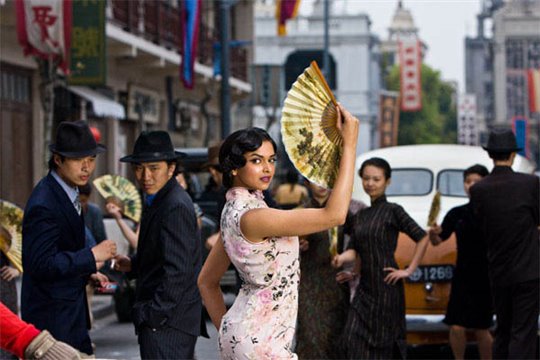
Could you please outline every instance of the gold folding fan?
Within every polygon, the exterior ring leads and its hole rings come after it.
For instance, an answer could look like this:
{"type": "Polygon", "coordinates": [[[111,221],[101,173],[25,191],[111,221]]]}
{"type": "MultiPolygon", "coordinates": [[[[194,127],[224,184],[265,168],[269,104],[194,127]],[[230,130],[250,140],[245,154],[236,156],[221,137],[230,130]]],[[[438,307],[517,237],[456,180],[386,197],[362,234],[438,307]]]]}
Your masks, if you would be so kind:
{"type": "Polygon", "coordinates": [[[441,206],[441,193],[437,190],[433,197],[428,217],[428,221],[427,226],[432,226],[436,224],[437,218],[439,214],[441,206]]]}
{"type": "Polygon", "coordinates": [[[127,179],[118,175],[103,175],[92,182],[102,196],[108,201],[113,201],[122,208],[124,215],[138,223],[141,217],[142,207],[141,197],[135,186],[127,179]],[[122,204],[118,204],[119,201],[122,204]]]}
{"type": "Polygon", "coordinates": [[[23,273],[22,260],[22,230],[23,210],[17,206],[9,202],[0,199],[0,248],[12,264],[19,272],[23,273]]]}
{"type": "Polygon", "coordinates": [[[293,84],[287,95],[282,112],[281,125],[282,140],[289,157],[300,173],[311,181],[326,188],[332,188],[336,179],[342,151],[342,138],[336,126],[337,117],[336,100],[315,61],[309,65],[293,84]]]}

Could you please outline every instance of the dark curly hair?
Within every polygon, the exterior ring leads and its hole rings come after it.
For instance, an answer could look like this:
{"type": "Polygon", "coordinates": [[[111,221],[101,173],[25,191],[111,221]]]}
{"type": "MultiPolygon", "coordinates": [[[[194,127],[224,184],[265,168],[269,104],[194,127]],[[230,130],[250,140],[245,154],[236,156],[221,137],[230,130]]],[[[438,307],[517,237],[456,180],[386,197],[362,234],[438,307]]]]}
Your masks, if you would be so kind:
{"type": "Polygon", "coordinates": [[[234,132],[227,137],[221,146],[219,154],[219,161],[223,176],[223,185],[227,188],[232,187],[233,181],[232,171],[241,168],[246,165],[245,153],[255,151],[261,146],[264,141],[270,141],[275,151],[277,151],[277,147],[275,142],[266,131],[260,128],[252,127],[234,132]]]}

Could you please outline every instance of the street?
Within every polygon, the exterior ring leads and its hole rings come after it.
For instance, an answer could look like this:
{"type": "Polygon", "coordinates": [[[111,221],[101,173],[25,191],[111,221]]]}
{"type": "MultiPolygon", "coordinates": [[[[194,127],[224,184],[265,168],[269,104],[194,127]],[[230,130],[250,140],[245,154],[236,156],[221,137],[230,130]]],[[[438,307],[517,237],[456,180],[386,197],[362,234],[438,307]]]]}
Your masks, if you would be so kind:
{"type": "MultiPolygon", "coordinates": [[[[139,348],[133,325],[131,322],[121,323],[118,322],[115,314],[110,314],[94,322],[94,327],[90,334],[92,340],[96,346],[95,354],[97,359],[115,359],[136,360],[140,359],[139,348]]],[[[206,326],[211,337],[210,339],[199,337],[197,343],[195,353],[196,359],[203,360],[218,359],[217,340],[217,332],[212,324],[209,321],[206,326]]]]}

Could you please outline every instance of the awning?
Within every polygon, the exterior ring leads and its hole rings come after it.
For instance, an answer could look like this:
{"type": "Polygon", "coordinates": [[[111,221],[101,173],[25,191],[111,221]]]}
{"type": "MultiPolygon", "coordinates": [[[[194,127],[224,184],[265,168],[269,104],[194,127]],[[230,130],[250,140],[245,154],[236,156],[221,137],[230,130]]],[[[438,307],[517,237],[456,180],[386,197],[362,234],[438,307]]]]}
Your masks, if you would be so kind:
{"type": "Polygon", "coordinates": [[[95,115],[102,117],[112,117],[120,119],[125,119],[125,111],[124,106],[117,102],[113,100],[108,98],[102,94],[98,92],[87,87],[81,86],[69,86],[68,89],[91,103],[95,115]]]}

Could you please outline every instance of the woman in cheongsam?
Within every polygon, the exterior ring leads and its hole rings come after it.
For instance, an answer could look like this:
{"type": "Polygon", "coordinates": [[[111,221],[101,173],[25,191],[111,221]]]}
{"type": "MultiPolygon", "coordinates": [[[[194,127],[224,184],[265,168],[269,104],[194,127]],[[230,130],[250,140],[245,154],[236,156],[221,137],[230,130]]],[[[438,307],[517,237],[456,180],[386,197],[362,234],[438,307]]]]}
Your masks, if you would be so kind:
{"type": "Polygon", "coordinates": [[[390,183],[391,175],[391,168],[385,160],[380,158],[371,158],[364,162],[359,171],[364,190],[370,197],[372,206],[359,212],[354,218],[350,244],[348,250],[334,258],[334,266],[340,267],[345,263],[354,261],[357,255],[361,258],[360,281],[350,307],[347,322],[340,342],[343,352],[342,356],[349,359],[385,359],[406,358],[405,302],[403,280],[414,272],[425,253],[428,243],[427,234],[404,210],[400,205],[387,202],[385,192],[390,183]],[[407,234],[416,244],[413,256],[406,269],[399,269],[394,255],[397,245],[398,236],[400,232],[407,234]]]}
{"type": "Polygon", "coordinates": [[[219,330],[219,349],[221,359],[297,359],[291,348],[296,326],[299,275],[299,249],[298,236],[322,231],[342,224],[345,220],[351,195],[358,128],[358,120],[338,105],[338,124],[343,140],[343,151],[338,175],[333,191],[324,208],[283,210],[268,208],[263,199],[262,191],[268,188],[275,171],[276,145],[264,130],[255,128],[240,130],[228,136],[220,148],[220,166],[223,171],[223,181],[228,190],[226,195],[227,199],[221,219],[221,238],[212,249],[201,271],[198,282],[203,301],[214,324],[219,330]],[[242,280],[242,286],[230,310],[226,312],[219,281],[232,261],[242,280]]]}

